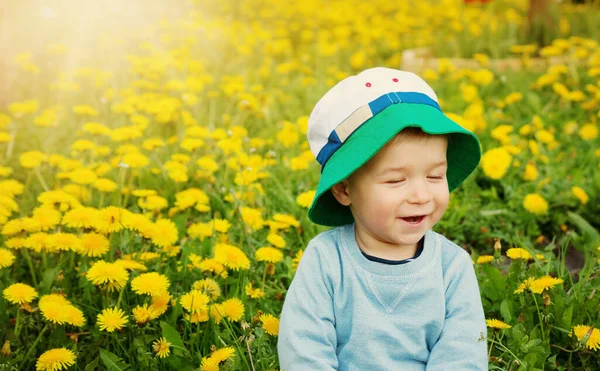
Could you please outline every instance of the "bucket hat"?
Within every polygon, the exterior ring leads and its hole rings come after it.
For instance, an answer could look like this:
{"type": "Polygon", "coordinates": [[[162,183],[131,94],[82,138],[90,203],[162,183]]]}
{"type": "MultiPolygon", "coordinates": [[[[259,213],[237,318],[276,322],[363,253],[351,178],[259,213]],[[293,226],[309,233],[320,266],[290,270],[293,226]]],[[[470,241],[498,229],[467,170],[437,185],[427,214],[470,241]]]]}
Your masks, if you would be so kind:
{"type": "Polygon", "coordinates": [[[321,166],[321,175],[314,198],[308,212],[309,219],[317,224],[328,226],[338,226],[348,224],[354,221],[350,208],[339,203],[332,194],[331,187],[347,178],[369,160],[390,140],[405,127],[417,127],[429,134],[448,134],[450,138],[446,154],[448,166],[447,173],[449,193],[459,186],[477,167],[481,158],[481,148],[477,136],[449,118],[442,112],[435,91],[422,79],[413,73],[385,67],[375,67],[346,78],[335,85],[318,101],[309,117],[307,137],[312,152],[321,166]]]}

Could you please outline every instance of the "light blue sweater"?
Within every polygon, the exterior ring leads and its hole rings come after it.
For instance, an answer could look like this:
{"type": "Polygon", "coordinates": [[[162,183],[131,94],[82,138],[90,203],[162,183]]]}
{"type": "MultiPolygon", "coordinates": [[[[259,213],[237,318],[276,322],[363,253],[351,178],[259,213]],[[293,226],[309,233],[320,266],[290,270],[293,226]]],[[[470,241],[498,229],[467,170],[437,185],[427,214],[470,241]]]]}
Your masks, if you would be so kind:
{"type": "Polygon", "coordinates": [[[467,252],[441,235],[430,230],[426,232],[423,251],[414,261],[399,265],[390,265],[372,261],[363,256],[356,242],[354,224],[348,224],[319,234],[308,244],[286,296],[281,316],[278,343],[278,352],[281,369],[285,371],[314,370],[488,370],[487,349],[487,331],[478,284],[470,256],[467,252]]]}

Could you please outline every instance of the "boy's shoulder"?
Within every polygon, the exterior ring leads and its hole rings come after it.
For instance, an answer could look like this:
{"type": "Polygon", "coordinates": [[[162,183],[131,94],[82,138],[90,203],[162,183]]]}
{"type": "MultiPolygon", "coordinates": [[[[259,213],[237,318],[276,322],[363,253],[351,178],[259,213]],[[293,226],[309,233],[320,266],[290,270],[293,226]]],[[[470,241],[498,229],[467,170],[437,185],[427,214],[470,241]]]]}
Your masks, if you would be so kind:
{"type": "Polygon", "coordinates": [[[443,266],[448,267],[458,265],[472,265],[472,260],[470,255],[465,249],[449,239],[442,234],[435,232],[433,232],[440,236],[441,244],[441,261],[443,266]]]}

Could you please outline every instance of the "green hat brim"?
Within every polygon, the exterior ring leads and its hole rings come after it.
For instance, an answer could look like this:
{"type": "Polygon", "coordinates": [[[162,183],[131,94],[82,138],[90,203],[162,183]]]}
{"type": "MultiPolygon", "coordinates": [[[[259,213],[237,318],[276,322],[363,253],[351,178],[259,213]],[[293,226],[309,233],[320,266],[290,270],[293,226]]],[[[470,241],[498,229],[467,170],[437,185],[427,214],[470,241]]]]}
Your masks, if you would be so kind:
{"type": "Polygon", "coordinates": [[[400,103],[392,105],[368,120],[352,133],[340,147],[331,156],[323,169],[316,193],[308,212],[309,219],[317,224],[328,226],[339,226],[352,223],[354,220],[349,207],[341,205],[334,197],[330,189],[334,185],[344,180],[363,165],[379,151],[382,147],[404,128],[409,127],[419,127],[425,132],[431,134],[450,134],[447,152],[448,169],[447,174],[449,193],[457,187],[473,172],[478,165],[481,158],[481,148],[478,138],[472,133],[453,121],[436,108],[425,104],[400,103]]]}

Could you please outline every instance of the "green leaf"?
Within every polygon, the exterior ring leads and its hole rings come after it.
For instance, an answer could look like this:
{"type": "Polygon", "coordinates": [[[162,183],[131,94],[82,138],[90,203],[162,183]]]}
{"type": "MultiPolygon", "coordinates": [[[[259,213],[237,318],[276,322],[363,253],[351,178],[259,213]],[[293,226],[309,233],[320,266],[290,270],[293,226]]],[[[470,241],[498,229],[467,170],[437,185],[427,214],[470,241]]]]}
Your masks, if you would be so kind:
{"type": "Polygon", "coordinates": [[[529,352],[529,350],[542,342],[542,340],[540,339],[533,339],[529,341],[522,347],[524,352],[529,352]]]}
{"type": "Polygon", "coordinates": [[[569,218],[583,233],[591,238],[594,243],[600,242],[600,232],[597,230],[583,218],[583,217],[576,213],[568,211],[567,213],[569,218]]]}
{"type": "Polygon", "coordinates": [[[512,312],[510,306],[510,305],[507,299],[505,299],[501,302],[500,307],[500,311],[505,323],[509,323],[512,322],[512,312]]]}
{"type": "Polygon", "coordinates": [[[108,371],[126,371],[129,367],[121,358],[109,351],[102,348],[100,348],[100,356],[102,360],[108,371]]]}
{"type": "Polygon", "coordinates": [[[56,267],[49,268],[44,271],[42,281],[40,284],[41,289],[43,289],[43,291],[48,291],[51,286],[54,282],[60,271],[60,266],[56,266],[56,267]]]}
{"type": "Polygon", "coordinates": [[[188,352],[183,341],[180,336],[177,330],[175,329],[167,323],[161,320],[160,324],[162,331],[162,336],[169,342],[170,342],[172,347],[183,350],[187,353],[188,352]]]}
{"type": "Polygon", "coordinates": [[[561,326],[565,328],[566,329],[571,329],[573,310],[573,306],[571,305],[564,311],[562,316],[561,319],[561,326]]]}
{"type": "Polygon", "coordinates": [[[86,365],[85,370],[86,371],[93,371],[97,369],[100,360],[100,356],[97,356],[96,358],[86,365]]]}
{"type": "Polygon", "coordinates": [[[505,283],[506,279],[499,270],[495,268],[488,264],[484,264],[482,267],[485,275],[491,285],[491,289],[484,290],[484,294],[493,300],[498,300],[504,296],[505,287],[505,283]]]}

